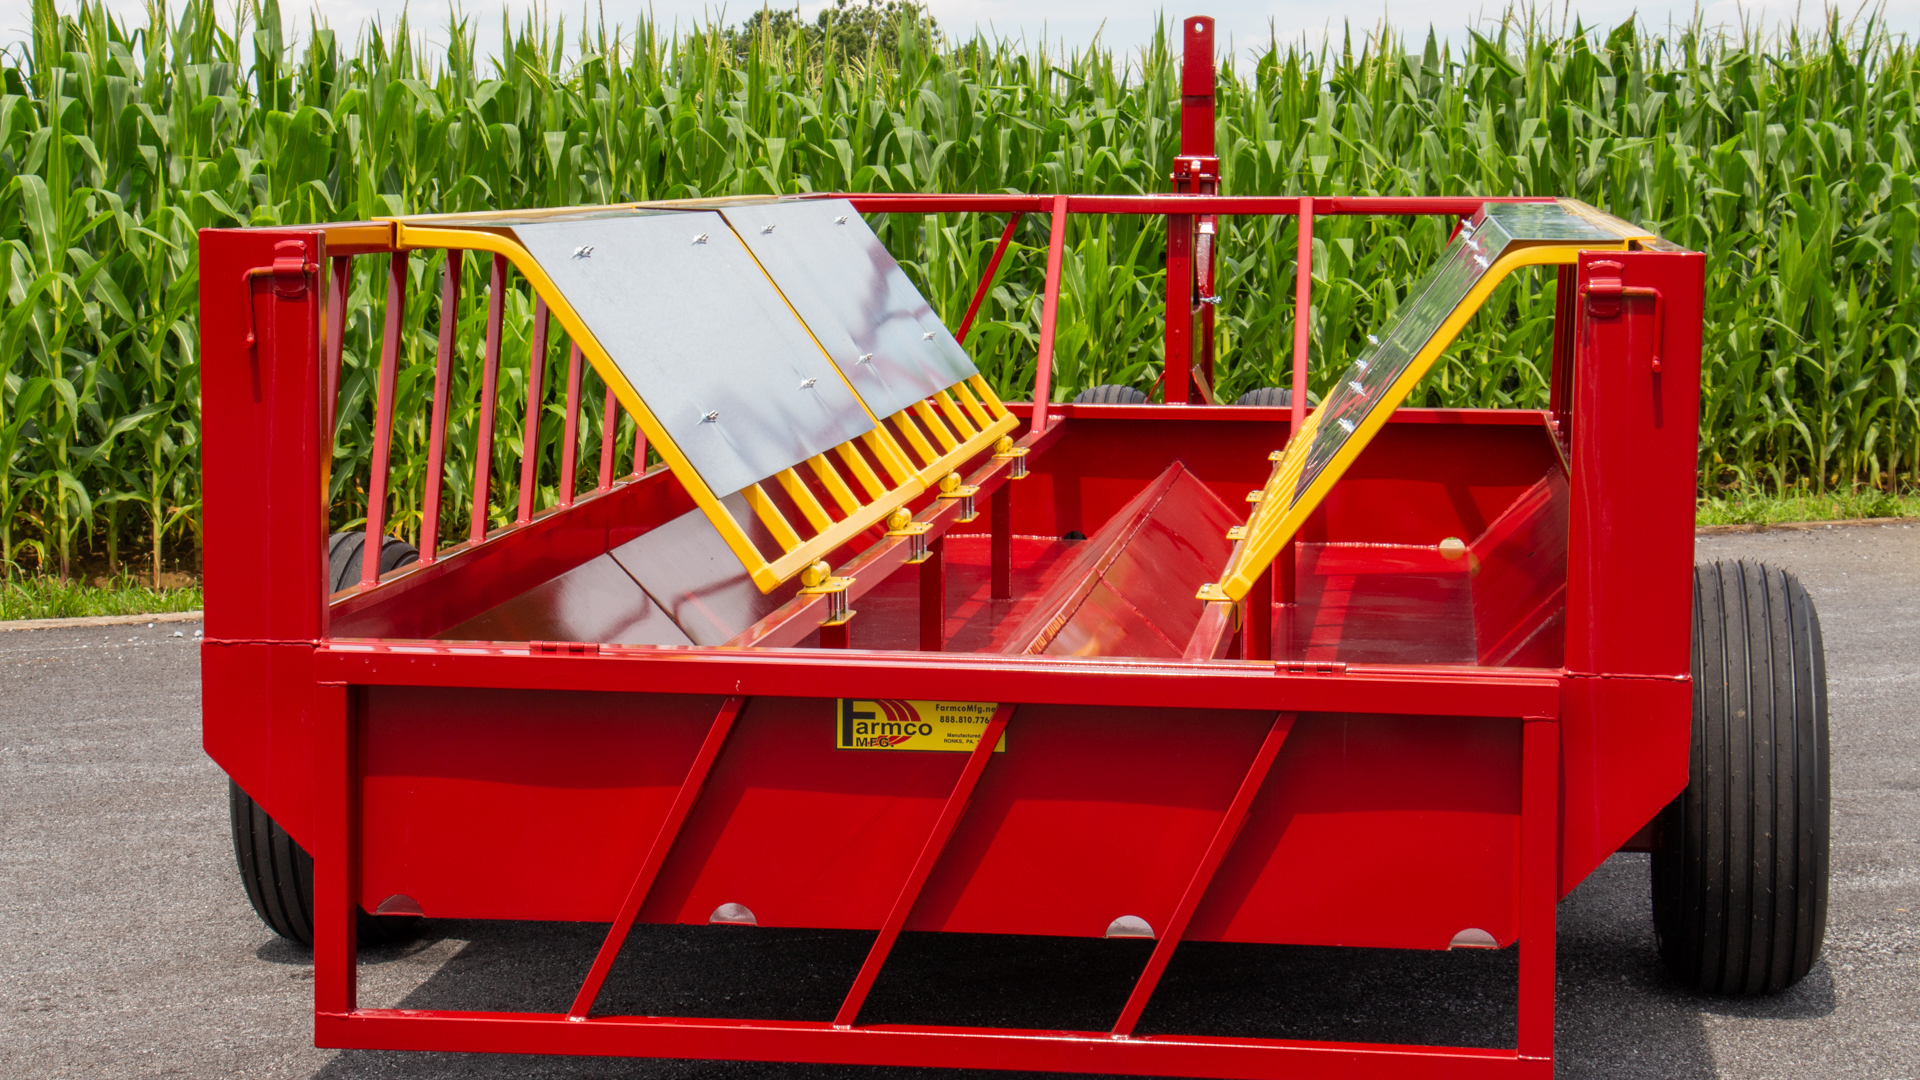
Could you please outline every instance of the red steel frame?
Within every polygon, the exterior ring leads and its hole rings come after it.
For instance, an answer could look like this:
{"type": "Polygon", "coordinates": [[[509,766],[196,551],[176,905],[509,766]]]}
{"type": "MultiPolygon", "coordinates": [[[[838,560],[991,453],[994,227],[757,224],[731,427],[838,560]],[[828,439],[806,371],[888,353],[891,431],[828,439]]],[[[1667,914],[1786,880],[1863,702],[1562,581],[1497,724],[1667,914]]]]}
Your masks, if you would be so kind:
{"type": "MultiPolygon", "coordinates": [[[[1570,483],[1565,666],[1557,669],[1264,663],[1266,645],[1250,632],[1241,659],[1140,660],[941,654],[942,543],[960,509],[950,500],[926,507],[935,555],[920,569],[922,653],[792,648],[820,623],[822,599],[798,596],[725,649],[689,649],[334,638],[329,624],[375,604],[402,605],[497,549],[536,567],[571,522],[623,498],[671,499],[664,472],[644,477],[645,439],[636,439],[629,478],[616,485],[612,437],[602,447],[596,491],[574,500],[574,448],[581,398],[579,353],[569,359],[561,505],[536,514],[531,489],[547,338],[544,304],[536,317],[525,461],[514,525],[488,529],[488,483],[506,262],[493,259],[475,492],[466,541],[436,552],[452,323],[441,325],[421,566],[381,578],[377,566],[407,254],[393,250],[380,225],[210,231],[202,237],[208,622],[204,658],[208,750],[311,849],[316,864],[315,1031],[319,1046],[776,1060],[1227,1077],[1552,1075],[1555,903],[1685,781],[1686,654],[1701,257],[1669,250],[1598,254],[1562,271],[1549,426],[1570,483]],[[1492,1050],[1136,1033],[1139,1018],[1303,714],[1507,717],[1519,728],[1515,908],[1521,945],[1517,1046],[1492,1050]],[[605,942],[568,1012],[549,1015],[358,1008],[354,909],[360,904],[369,694],[382,688],[497,692],[559,688],[582,692],[711,695],[723,701],[639,864],[605,942]],[[1268,728],[1190,873],[1144,970],[1110,1031],[1070,1032],[859,1023],[860,1009],[993,761],[999,732],[1021,732],[1025,710],[1068,706],[1189,710],[1200,700],[1211,710],[1259,710],[1268,728]],[[742,708],[761,698],[985,698],[1003,703],[951,786],[836,1017],[818,1022],[593,1015],[599,989],[727,750],[742,708]],[[389,255],[389,303],[379,370],[372,505],[362,586],[328,602],[320,573],[348,259],[389,255]]],[[[1206,48],[1205,82],[1191,56],[1183,83],[1186,116],[1203,118],[1209,135],[1183,143],[1184,194],[1164,196],[847,195],[861,211],[1011,215],[958,335],[965,338],[1024,213],[1048,214],[1050,238],[1035,396],[1021,444],[1036,461],[1077,424],[1273,421],[1265,410],[1188,409],[1192,354],[1210,383],[1210,305],[1193,303],[1192,288],[1211,289],[1211,270],[1193,266],[1201,224],[1229,214],[1291,214],[1301,219],[1292,421],[1303,416],[1312,216],[1354,214],[1471,215],[1485,200],[1219,196],[1211,143],[1211,20],[1188,19],[1189,45],[1206,48]],[[1048,405],[1065,223],[1073,213],[1167,215],[1170,241],[1167,406],[1112,408],[1048,405]]],[[[968,476],[992,509],[992,596],[1010,597],[1012,458],[991,458],[968,476]]],[[[906,538],[887,538],[839,570],[870,590],[909,557],[906,538]]],[[[1509,423],[1493,416],[1436,413],[1408,423],[1509,423]]],[[[458,296],[458,261],[449,264],[444,295],[458,296]]]]}

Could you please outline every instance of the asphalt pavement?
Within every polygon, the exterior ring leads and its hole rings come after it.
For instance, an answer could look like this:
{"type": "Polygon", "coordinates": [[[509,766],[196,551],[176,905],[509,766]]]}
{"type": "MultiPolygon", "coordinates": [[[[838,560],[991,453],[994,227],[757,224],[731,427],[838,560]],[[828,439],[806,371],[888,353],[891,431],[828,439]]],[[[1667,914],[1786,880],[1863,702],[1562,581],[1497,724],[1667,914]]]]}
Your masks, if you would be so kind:
{"type": "MultiPolygon", "coordinates": [[[[0,1077],[654,1077],[893,1077],[907,1070],[315,1050],[310,1044],[310,958],[275,938],[251,913],[234,870],[223,776],[199,749],[196,623],[0,633],[0,1077]]],[[[1716,999],[1686,991],[1663,978],[1654,955],[1645,855],[1616,855],[1561,905],[1557,1068],[1560,1077],[1920,1078],[1920,526],[1898,524],[1701,537],[1699,558],[1759,558],[1799,573],[1815,600],[1826,632],[1832,711],[1834,846],[1831,913],[1824,955],[1801,984],[1772,998],[1716,999]]],[[[1197,945],[1179,952],[1141,1030],[1512,1045],[1514,952],[1438,954],[1197,945]]],[[[1145,943],[906,935],[862,1018],[1080,1028],[1114,1016],[1144,955],[1145,943]]],[[[606,992],[610,1009],[702,1015],[829,1015],[870,940],[868,934],[641,926],[606,992]]],[[[563,1009],[603,930],[595,926],[434,921],[419,939],[362,953],[362,1003],[411,1007],[563,1009]]]]}

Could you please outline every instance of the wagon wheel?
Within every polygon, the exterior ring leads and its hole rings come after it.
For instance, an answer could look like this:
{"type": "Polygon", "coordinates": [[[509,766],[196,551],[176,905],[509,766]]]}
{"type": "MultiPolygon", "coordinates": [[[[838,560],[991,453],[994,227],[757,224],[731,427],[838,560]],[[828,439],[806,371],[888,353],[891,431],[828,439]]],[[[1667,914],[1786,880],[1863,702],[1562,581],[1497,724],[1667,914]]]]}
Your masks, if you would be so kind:
{"type": "MultiPolygon", "coordinates": [[[[251,905],[263,922],[279,936],[306,947],[313,943],[313,863],[311,855],[237,785],[230,780],[230,813],[237,864],[251,905]]],[[[330,535],[325,569],[329,592],[337,592],[359,582],[366,534],[357,530],[330,535]]],[[[361,910],[358,921],[359,939],[371,943],[394,940],[411,934],[419,920],[409,916],[373,916],[361,910]]],[[[417,550],[405,541],[389,537],[383,542],[380,573],[418,561],[417,550]]]]}
{"type": "Polygon", "coordinates": [[[1124,405],[1143,404],[1148,401],[1148,395],[1136,387],[1112,384],[1102,384],[1081,390],[1074,397],[1073,404],[1107,404],[1124,405]]]}
{"type": "MultiPolygon", "coordinates": [[[[313,862],[310,854],[237,785],[229,780],[230,810],[235,852],[242,881],[254,911],[275,934],[301,946],[312,947],[314,899],[313,862]]],[[[401,940],[415,932],[421,920],[416,916],[374,916],[362,910],[357,912],[357,935],[361,942],[371,944],[401,940]]]]}
{"type": "Polygon", "coordinates": [[[1694,695],[1690,786],[1661,815],[1652,872],[1653,910],[1661,954],[1673,976],[1708,993],[1748,995],[1781,991],[1804,976],[1820,953],[1826,923],[1830,845],[1828,711],[1822,635],[1815,607],[1794,575],[1756,562],[1734,561],[1695,567],[1692,676],[1694,695]]]}
{"type": "MultiPolygon", "coordinates": [[[[365,540],[365,531],[336,532],[329,537],[326,571],[329,593],[337,592],[355,585],[360,581],[365,540]]],[[[418,561],[418,552],[414,546],[394,537],[386,537],[382,544],[379,570],[381,574],[418,561]]]]}
{"type": "Polygon", "coordinates": [[[1284,387],[1260,387],[1241,394],[1233,403],[1237,406],[1272,407],[1291,407],[1291,389],[1284,387]]]}

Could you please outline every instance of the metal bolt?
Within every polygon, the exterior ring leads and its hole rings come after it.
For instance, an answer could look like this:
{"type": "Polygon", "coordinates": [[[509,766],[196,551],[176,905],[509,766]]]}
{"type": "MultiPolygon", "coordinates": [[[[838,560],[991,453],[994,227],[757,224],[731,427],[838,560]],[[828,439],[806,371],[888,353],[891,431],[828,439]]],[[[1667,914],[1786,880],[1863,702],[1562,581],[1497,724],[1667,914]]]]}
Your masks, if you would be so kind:
{"type": "Polygon", "coordinates": [[[586,259],[591,257],[595,248],[591,245],[583,245],[573,251],[573,258],[586,259]]]}
{"type": "Polygon", "coordinates": [[[813,377],[809,377],[801,382],[800,389],[809,389],[815,386],[817,382],[817,378],[813,377]]]}
{"type": "Polygon", "coordinates": [[[763,234],[770,234],[774,231],[776,226],[773,224],[765,224],[760,231],[763,234]]]}
{"type": "Polygon", "coordinates": [[[874,358],[874,354],[870,352],[859,355],[856,362],[862,364],[870,364],[874,358]]]}
{"type": "Polygon", "coordinates": [[[1200,302],[1204,304],[1217,306],[1222,303],[1223,297],[1219,295],[1200,296],[1200,302]]]}
{"type": "Polygon", "coordinates": [[[718,410],[713,410],[702,414],[701,423],[713,423],[717,422],[719,415],[718,410]]]}
{"type": "Polygon", "coordinates": [[[1379,340],[1376,335],[1369,333],[1367,339],[1371,345],[1379,346],[1379,340]]]}
{"type": "Polygon", "coordinates": [[[1354,422],[1344,417],[1336,418],[1336,422],[1346,433],[1350,434],[1355,430],[1356,426],[1354,422]]]}
{"type": "Polygon", "coordinates": [[[702,233],[695,236],[691,242],[695,245],[702,245],[707,243],[710,235],[706,233],[702,233]]]}
{"type": "Polygon", "coordinates": [[[849,217],[842,215],[835,218],[834,224],[839,225],[843,225],[847,223],[849,217]]]}
{"type": "Polygon", "coordinates": [[[923,340],[933,340],[936,336],[933,331],[928,331],[923,333],[923,340]]]}

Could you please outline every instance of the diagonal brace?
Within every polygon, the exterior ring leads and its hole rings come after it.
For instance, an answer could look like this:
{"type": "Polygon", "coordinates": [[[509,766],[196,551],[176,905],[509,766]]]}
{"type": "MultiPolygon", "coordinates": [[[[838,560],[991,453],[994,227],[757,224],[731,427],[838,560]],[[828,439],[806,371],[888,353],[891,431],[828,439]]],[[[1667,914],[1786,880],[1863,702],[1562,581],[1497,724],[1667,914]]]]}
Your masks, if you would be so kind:
{"type": "Polygon", "coordinates": [[[997,708],[976,746],[970,754],[952,791],[907,880],[903,886],[833,1023],[836,1028],[851,1027],[917,899],[933,866],[937,861],[967,804],[988,760],[999,742],[1015,707],[1002,702],[997,708]]]}
{"type": "Polygon", "coordinates": [[[1166,928],[1161,935],[1112,1032],[1116,1036],[1125,1037],[1131,1034],[1218,868],[1238,836],[1247,814],[1295,720],[1296,713],[1283,712],[1276,714],[1271,727],[1194,873],[1166,928]]]}
{"type": "Polygon", "coordinates": [[[733,696],[726,699],[693,761],[673,804],[658,829],[651,847],[568,1014],[570,1020],[585,1020],[638,914],[703,787],[737,717],[747,699],[742,696],[733,696]]]}

